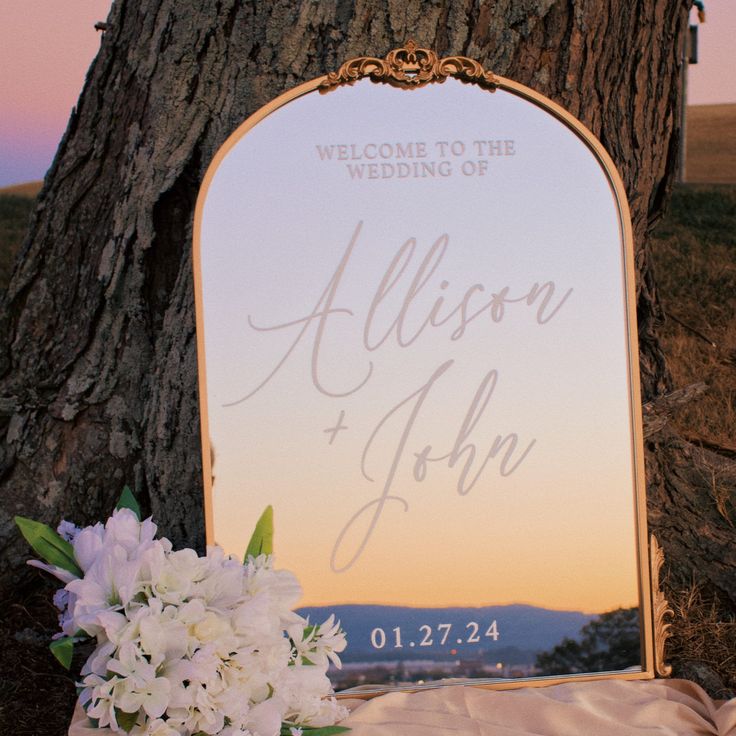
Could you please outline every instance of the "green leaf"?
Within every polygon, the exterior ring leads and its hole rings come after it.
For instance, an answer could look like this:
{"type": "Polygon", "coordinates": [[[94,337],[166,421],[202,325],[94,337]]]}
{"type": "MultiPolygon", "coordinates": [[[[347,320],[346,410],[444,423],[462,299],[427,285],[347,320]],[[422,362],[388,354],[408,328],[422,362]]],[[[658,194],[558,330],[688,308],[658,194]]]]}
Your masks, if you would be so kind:
{"type": "Polygon", "coordinates": [[[45,562],[63,569],[79,577],[83,576],[82,572],[76,562],[72,545],[47,525],[21,516],[15,516],[15,522],[24,537],[34,550],[45,562]]]}
{"type": "Polygon", "coordinates": [[[127,713],[115,707],[115,714],[118,725],[128,734],[136,724],[138,716],[138,712],[132,713],[127,713]]]}
{"type": "Polygon", "coordinates": [[[281,736],[292,736],[291,728],[296,728],[301,729],[304,736],[332,736],[350,731],[350,728],[336,725],[323,727],[312,727],[304,725],[300,725],[295,723],[286,721],[282,722],[281,731],[281,736]]]}
{"type": "Polygon", "coordinates": [[[119,500],[116,506],[116,510],[126,508],[133,511],[140,522],[141,516],[141,512],[140,507],[130,488],[126,485],[123,489],[119,500]]]}
{"type": "Polygon", "coordinates": [[[71,667],[73,652],[74,640],[70,637],[62,637],[51,642],[49,648],[54,656],[67,670],[71,667]]]}
{"type": "Polygon", "coordinates": [[[268,505],[257,522],[244,556],[246,562],[249,556],[256,557],[260,554],[271,555],[273,552],[273,507],[268,505]]]}

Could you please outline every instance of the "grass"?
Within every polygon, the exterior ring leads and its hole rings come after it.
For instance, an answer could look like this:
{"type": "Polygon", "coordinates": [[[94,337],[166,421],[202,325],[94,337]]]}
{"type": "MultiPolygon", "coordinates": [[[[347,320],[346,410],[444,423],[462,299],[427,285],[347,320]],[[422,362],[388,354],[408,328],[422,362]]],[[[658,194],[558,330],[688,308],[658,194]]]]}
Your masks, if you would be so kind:
{"type": "Polygon", "coordinates": [[[693,440],[716,445],[736,454],[736,444],[733,436],[736,425],[736,186],[680,185],[675,189],[668,214],[655,232],[652,251],[659,294],[668,318],[660,334],[676,388],[703,380],[710,387],[704,397],[677,412],[673,422],[681,434],[693,440]]]}
{"type": "Polygon", "coordinates": [[[687,159],[685,180],[690,183],[736,183],[736,104],[692,106],[687,109],[687,159]]]}
{"type": "Polygon", "coordinates": [[[6,288],[9,282],[16,256],[27,231],[29,220],[35,204],[35,198],[12,193],[4,194],[0,193],[0,292],[6,288]]]}
{"type": "MultiPolygon", "coordinates": [[[[734,432],[736,428],[736,186],[683,184],[675,188],[668,212],[654,234],[652,245],[656,282],[667,319],[659,332],[676,389],[703,380],[709,389],[702,397],[675,412],[671,422],[681,435],[721,454],[736,459],[734,432]]],[[[714,697],[732,697],[736,689],[736,617],[711,593],[693,585],[689,590],[667,590],[674,614],[667,656],[676,665],[675,676],[694,677],[706,685],[714,697]]],[[[731,487],[721,481],[718,470],[703,467],[705,486],[710,489],[713,504],[723,518],[733,524],[732,510],[736,502],[731,487]]]]}
{"type": "MultiPolygon", "coordinates": [[[[671,636],[667,646],[667,656],[674,662],[695,662],[700,669],[707,668],[715,675],[711,696],[726,699],[733,696],[736,691],[736,618],[730,613],[725,611],[717,597],[706,595],[703,590],[694,585],[689,589],[677,591],[670,595],[670,604],[674,614],[672,618],[671,636]]],[[[688,674],[675,669],[675,677],[688,674]]]]}
{"type": "Polygon", "coordinates": [[[17,196],[34,199],[38,194],[43,184],[43,181],[33,181],[25,183],[7,186],[0,188],[0,198],[8,195],[13,196],[17,196]]]}
{"type": "Polygon", "coordinates": [[[26,183],[0,188],[0,293],[6,288],[9,282],[17,253],[26,234],[31,214],[35,205],[35,199],[42,187],[43,181],[35,181],[26,183]]]}

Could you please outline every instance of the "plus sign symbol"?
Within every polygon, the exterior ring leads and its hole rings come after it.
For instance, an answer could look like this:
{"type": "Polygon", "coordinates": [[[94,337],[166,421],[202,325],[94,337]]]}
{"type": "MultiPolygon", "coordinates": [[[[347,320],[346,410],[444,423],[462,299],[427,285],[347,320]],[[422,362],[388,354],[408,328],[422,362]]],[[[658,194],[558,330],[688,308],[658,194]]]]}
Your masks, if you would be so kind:
{"type": "Polygon", "coordinates": [[[345,414],[345,410],[341,410],[339,416],[335,425],[331,427],[327,428],[322,431],[329,436],[329,444],[332,445],[336,437],[339,432],[349,428],[343,422],[345,414]]]}

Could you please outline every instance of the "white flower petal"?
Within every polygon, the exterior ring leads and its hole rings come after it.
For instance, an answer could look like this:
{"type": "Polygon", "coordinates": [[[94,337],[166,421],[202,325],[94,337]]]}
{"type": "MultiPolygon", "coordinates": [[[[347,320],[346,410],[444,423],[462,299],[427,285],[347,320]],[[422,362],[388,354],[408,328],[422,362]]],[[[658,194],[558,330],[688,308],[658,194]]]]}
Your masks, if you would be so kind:
{"type": "Polygon", "coordinates": [[[76,575],[57,566],[48,564],[37,560],[28,560],[27,564],[45,571],[48,572],[66,584],[78,579],[76,575]]]}
{"type": "Polygon", "coordinates": [[[73,542],[74,554],[77,561],[81,569],[85,572],[92,566],[103,547],[104,531],[103,525],[98,523],[96,525],[84,528],[78,533],[73,542]]]}
{"type": "Polygon", "coordinates": [[[282,711],[277,698],[272,698],[254,706],[249,712],[246,727],[253,732],[254,736],[277,736],[280,732],[282,717],[282,711]]]}

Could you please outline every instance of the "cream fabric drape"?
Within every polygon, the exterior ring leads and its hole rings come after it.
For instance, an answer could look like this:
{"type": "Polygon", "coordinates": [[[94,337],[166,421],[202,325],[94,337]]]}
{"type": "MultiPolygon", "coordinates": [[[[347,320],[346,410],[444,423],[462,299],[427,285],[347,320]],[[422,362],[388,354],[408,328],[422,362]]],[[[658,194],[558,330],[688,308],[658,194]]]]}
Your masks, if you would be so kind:
{"type": "MultiPolygon", "coordinates": [[[[352,712],[344,724],[352,729],[350,736],[690,736],[736,736],[736,700],[716,704],[697,684],[682,680],[624,681],[617,679],[503,691],[492,691],[470,686],[455,686],[413,693],[390,693],[368,701],[354,700],[346,701],[352,712]]],[[[83,712],[77,707],[68,736],[102,736],[105,732],[91,728],[83,712]]]]}

